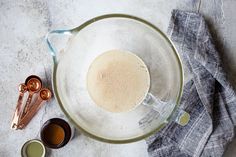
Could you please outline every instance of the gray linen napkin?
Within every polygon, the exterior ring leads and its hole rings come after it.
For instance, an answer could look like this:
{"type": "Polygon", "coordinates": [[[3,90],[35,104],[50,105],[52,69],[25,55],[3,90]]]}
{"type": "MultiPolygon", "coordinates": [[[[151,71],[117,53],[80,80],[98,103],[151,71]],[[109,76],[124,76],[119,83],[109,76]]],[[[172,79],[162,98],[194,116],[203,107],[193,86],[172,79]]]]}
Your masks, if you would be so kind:
{"type": "Polygon", "coordinates": [[[190,122],[184,127],[172,122],[162,129],[161,131],[147,139],[148,149],[149,155],[153,157],[181,157],[188,156],[195,157],[200,156],[209,157],[222,156],[226,146],[230,142],[234,136],[234,127],[236,123],[236,96],[234,91],[227,79],[221,63],[220,57],[215,47],[207,26],[203,18],[199,13],[187,12],[177,10],[173,10],[171,19],[168,31],[168,35],[175,45],[182,59],[186,69],[192,76],[185,84],[183,94],[180,105],[182,109],[183,109],[189,113],[191,117],[190,122]]]}

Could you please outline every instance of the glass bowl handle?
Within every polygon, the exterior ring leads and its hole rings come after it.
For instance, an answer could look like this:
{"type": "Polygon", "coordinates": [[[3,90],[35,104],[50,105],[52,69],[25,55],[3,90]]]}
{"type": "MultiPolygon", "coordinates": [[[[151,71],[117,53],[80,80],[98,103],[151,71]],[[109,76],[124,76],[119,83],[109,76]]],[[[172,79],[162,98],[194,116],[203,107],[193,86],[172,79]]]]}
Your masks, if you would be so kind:
{"type": "Polygon", "coordinates": [[[49,51],[53,58],[54,63],[58,62],[56,60],[56,53],[58,52],[57,50],[53,45],[49,38],[54,34],[55,36],[55,34],[66,35],[72,35],[72,30],[53,30],[49,32],[48,32],[45,37],[47,45],[49,49],[49,51]]]}
{"type": "MultiPolygon", "coordinates": [[[[166,117],[166,115],[170,114],[170,110],[173,108],[169,106],[173,106],[173,102],[166,102],[161,100],[153,95],[154,94],[148,93],[146,97],[142,103],[143,105],[147,106],[152,107],[152,109],[159,113],[159,116],[166,117]]],[[[190,117],[189,113],[185,112],[184,110],[177,107],[171,118],[171,121],[174,121],[180,125],[183,126],[187,125],[190,119],[190,117]]]]}

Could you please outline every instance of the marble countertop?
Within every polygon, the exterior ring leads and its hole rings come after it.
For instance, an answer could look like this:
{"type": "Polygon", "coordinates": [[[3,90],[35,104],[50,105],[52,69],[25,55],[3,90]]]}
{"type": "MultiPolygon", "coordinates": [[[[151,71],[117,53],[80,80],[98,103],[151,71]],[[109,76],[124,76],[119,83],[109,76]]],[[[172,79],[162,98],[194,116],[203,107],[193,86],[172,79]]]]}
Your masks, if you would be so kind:
{"type": "MultiPolygon", "coordinates": [[[[225,67],[230,78],[236,88],[236,81],[234,80],[236,73],[236,26],[235,28],[236,19],[235,13],[236,0],[206,0],[151,0],[147,1],[141,0],[112,1],[98,0],[87,1],[81,0],[66,0],[68,1],[58,0],[51,1],[43,0],[0,0],[0,71],[1,75],[0,80],[0,99],[1,97],[0,109],[0,157],[13,157],[20,156],[20,149],[23,143],[30,139],[39,138],[39,130],[41,125],[48,119],[54,117],[65,117],[54,99],[44,106],[25,129],[16,131],[10,129],[10,124],[18,95],[17,87],[19,83],[23,82],[26,77],[32,74],[36,74],[43,78],[43,82],[45,86],[50,87],[52,61],[44,41],[44,36],[49,30],[61,28],[72,28],[81,24],[92,17],[108,13],[124,13],[134,15],[145,19],[151,22],[165,32],[166,32],[172,9],[178,8],[183,10],[196,11],[201,13],[206,17],[217,44],[217,48],[221,53],[225,67]]],[[[57,150],[49,150],[48,156],[53,157],[77,156],[86,157],[148,157],[145,140],[131,144],[117,145],[102,143],[89,138],[77,132],[75,137],[69,144],[62,148],[57,150]]],[[[225,157],[233,157],[236,153],[236,140],[234,140],[225,153],[225,157]]]]}

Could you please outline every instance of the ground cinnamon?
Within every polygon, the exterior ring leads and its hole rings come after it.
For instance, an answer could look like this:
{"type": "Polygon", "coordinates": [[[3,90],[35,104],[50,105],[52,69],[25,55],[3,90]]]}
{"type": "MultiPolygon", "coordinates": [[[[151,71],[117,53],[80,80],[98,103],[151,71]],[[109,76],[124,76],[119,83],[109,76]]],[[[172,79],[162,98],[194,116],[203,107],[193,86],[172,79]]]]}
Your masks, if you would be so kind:
{"type": "Polygon", "coordinates": [[[58,118],[54,118],[47,120],[43,125],[40,132],[41,139],[44,145],[50,148],[56,149],[60,148],[64,146],[71,140],[73,133],[71,127],[68,122],[62,119],[58,118]]]}
{"type": "Polygon", "coordinates": [[[62,143],[64,141],[65,135],[64,129],[60,126],[56,124],[51,124],[47,126],[44,131],[44,136],[47,142],[48,143],[54,145],[58,145],[62,143]]]}

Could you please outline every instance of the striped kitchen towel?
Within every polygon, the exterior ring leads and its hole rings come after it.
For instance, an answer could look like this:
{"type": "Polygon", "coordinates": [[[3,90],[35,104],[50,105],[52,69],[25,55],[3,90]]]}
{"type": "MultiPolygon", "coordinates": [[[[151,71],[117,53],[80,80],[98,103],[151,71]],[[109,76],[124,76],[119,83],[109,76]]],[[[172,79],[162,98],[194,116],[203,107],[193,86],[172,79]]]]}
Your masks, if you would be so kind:
{"type": "Polygon", "coordinates": [[[180,105],[185,111],[189,113],[191,117],[189,123],[185,126],[181,126],[173,122],[170,123],[159,132],[147,139],[148,149],[149,155],[152,157],[196,157],[200,156],[205,157],[215,157],[222,156],[227,145],[234,138],[234,127],[236,124],[236,96],[232,86],[230,84],[226,77],[219,54],[215,48],[213,40],[203,17],[199,13],[188,12],[177,10],[173,10],[171,19],[168,30],[169,37],[173,42],[180,55],[184,65],[185,71],[190,77],[186,81],[180,105]]]}

